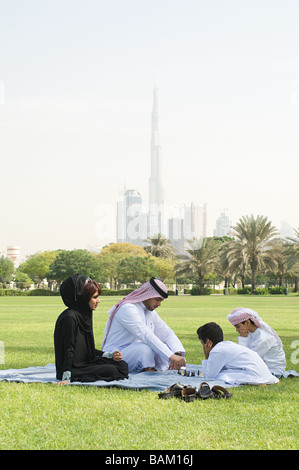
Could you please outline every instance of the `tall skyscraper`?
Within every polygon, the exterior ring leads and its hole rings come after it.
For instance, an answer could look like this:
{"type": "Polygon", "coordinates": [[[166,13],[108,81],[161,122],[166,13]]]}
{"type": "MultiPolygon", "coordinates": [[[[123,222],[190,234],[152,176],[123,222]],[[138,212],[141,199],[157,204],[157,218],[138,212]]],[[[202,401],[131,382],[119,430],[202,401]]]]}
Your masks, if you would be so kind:
{"type": "Polygon", "coordinates": [[[7,258],[8,258],[14,263],[15,267],[19,264],[20,260],[20,247],[18,246],[8,246],[7,249],[7,258]]]}
{"type": "Polygon", "coordinates": [[[182,254],[184,251],[184,234],[183,229],[184,231],[183,219],[178,217],[174,217],[170,219],[168,219],[168,237],[170,241],[179,254],[182,254]]]}
{"type": "Polygon", "coordinates": [[[160,233],[169,238],[179,253],[182,253],[186,247],[187,241],[194,237],[199,238],[207,237],[207,203],[199,205],[193,202],[189,205],[175,205],[171,208],[165,205],[164,196],[164,192],[162,184],[162,166],[161,149],[159,133],[158,90],[154,86],[153,95],[153,102],[151,116],[151,145],[150,149],[151,161],[151,172],[149,180],[149,206],[148,213],[143,212],[141,194],[137,191],[132,189],[128,190],[124,189],[121,193],[117,203],[117,242],[129,242],[138,245],[144,246],[147,237],[152,237],[160,233]]]}
{"type": "Polygon", "coordinates": [[[164,197],[161,179],[161,148],[159,134],[159,125],[158,102],[158,92],[156,87],[154,87],[153,98],[153,104],[151,116],[151,174],[149,180],[149,237],[162,232],[162,224],[164,197]]]}
{"type": "Polygon", "coordinates": [[[216,227],[214,230],[214,236],[221,237],[225,236],[229,236],[232,230],[231,226],[231,222],[228,216],[225,215],[225,211],[223,211],[220,215],[220,216],[216,221],[216,227]]]}
{"type": "Polygon", "coordinates": [[[120,195],[117,205],[117,242],[128,242],[137,245],[144,245],[144,241],[147,237],[147,214],[142,213],[142,199],[141,194],[136,190],[131,189],[125,190],[120,195]]]}
{"type": "Polygon", "coordinates": [[[185,240],[189,240],[193,238],[203,238],[207,236],[207,202],[201,205],[195,204],[193,201],[190,206],[185,205],[184,224],[184,234],[185,240]]]}

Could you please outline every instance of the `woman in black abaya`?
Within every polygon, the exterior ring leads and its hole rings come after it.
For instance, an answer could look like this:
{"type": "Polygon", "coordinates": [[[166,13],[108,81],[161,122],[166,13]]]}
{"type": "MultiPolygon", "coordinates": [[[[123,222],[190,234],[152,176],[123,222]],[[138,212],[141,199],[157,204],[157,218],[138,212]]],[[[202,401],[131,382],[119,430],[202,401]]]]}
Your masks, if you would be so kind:
{"type": "Polygon", "coordinates": [[[128,378],[128,366],[126,362],[122,360],[122,355],[118,350],[112,353],[106,352],[95,349],[92,320],[93,312],[97,307],[101,290],[99,284],[87,277],[76,274],[66,279],[62,284],[60,288],[60,293],[63,301],[68,308],[61,313],[57,320],[54,333],[55,362],[56,368],[56,379],[62,381],[69,380],[73,382],[77,381],[82,382],[91,382],[99,380],[111,381],[128,378]]]}

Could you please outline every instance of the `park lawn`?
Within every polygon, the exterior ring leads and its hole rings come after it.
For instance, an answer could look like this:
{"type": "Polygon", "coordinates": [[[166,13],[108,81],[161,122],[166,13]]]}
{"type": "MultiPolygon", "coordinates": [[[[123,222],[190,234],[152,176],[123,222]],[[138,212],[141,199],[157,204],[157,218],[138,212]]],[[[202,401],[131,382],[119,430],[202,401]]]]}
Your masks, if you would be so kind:
{"type": "MultiPolygon", "coordinates": [[[[244,386],[231,389],[234,397],[230,400],[210,400],[187,403],[177,399],[159,401],[157,393],[145,390],[141,391],[113,388],[79,387],[61,387],[50,384],[24,384],[0,382],[0,449],[48,449],[163,450],[272,449],[298,449],[298,378],[281,379],[281,384],[265,387],[244,386]]],[[[235,330],[226,319],[227,314],[236,306],[247,306],[256,310],[278,333],[283,341],[287,360],[287,368],[299,371],[298,358],[293,342],[299,339],[299,296],[207,296],[201,297],[180,296],[168,298],[159,309],[159,314],[176,331],[187,351],[186,358],[189,363],[199,364],[203,358],[202,349],[196,334],[197,327],[209,321],[216,321],[223,328],[225,339],[237,341],[235,330]]],[[[54,363],[53,334],[56,318],[64,308],[60,297],[0,297],[0,339],[5,345],[5,364],[0,364],[0,369],[17,368],[54,363]]],[[[119,299],[115,297],[103,297],[94,317],[94,327],[96,347],[100,348],[108,309],[119,299]]]]}

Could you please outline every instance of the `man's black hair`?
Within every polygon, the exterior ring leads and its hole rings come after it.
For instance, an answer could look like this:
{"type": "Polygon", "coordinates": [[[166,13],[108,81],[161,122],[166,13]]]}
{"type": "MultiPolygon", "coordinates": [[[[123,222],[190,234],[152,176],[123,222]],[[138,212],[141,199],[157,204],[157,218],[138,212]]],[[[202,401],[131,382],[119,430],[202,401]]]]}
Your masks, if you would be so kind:
{"type": "Polygon", "coordinates": [[[223,341],[223,332],[220,326],[214,322],[210,322],[205,324],[198,328],[197,332],[199,340],[202,340],[204,344],[207,340],[208,339],[215,345],[220,342],[223,341]]]}

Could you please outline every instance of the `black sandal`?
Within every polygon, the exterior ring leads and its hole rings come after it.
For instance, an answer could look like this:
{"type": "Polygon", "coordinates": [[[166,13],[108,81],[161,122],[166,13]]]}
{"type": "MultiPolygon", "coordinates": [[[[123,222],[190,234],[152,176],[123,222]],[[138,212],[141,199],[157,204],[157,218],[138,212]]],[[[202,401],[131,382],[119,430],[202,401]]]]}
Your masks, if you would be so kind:
{"type": "Polygon", "coordinates": [[[205,399],[214,398],[214,395],[210,387],[206,382],[202,382],[197,392],[196,393],[196,398],[201,399],[205,399]]]}
{"type": "Polygon", "coordinates": [[[166,399],[176,397],[181,397],[182,395],[182,391],[184,387],[182,384],[178,383],[171,385],[165,392],[163,392],[158,394],[158,397],[164,399],[166,399]]]}
{"type": "Polygon", "coordinates": [[[189,385],[186,386],[185,385],[182,391],[182,395],[181,397],[184,401],[189,402],[194,401],[194,400],[196,397],[196,388],[193,387],[189,385]]]}
{"type": "Polygon", "coordinates": [[[216,385],[212,387],[212,393],[214,394],[214,398],[216,399],[220,399],[223,398],[227,399],[232,397],[232,393],[228,392],[228,390],[221,386],[217,385],[216,385]]]}

